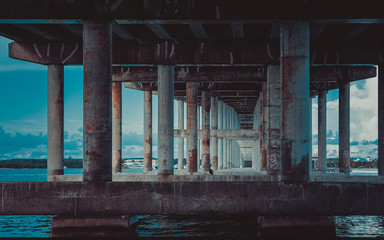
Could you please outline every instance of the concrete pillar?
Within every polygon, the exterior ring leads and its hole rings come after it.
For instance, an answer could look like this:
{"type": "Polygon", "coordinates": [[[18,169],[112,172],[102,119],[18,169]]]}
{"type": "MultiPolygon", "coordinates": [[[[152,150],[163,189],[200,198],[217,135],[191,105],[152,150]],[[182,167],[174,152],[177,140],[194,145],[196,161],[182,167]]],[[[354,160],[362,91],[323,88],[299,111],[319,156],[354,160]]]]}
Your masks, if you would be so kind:
{"type": "Polygon", "coordinates": [[[279,174],[280,168],[280,149],[281,145],[280,134],[280,121],[281,117],[280,108],[281,101],[280,99],[281,95],[280,86],[280,65],[269,65],[267,68],[267,109],[268,113],[267,132],[268,145],[267,154],[267,170],[269,174],[279,174]]]}
{"type": "Polygon", "coordinates": [[[64,102],[63,98],[64,88],[64,65],[48,65],[48,134],[48,143],[47,180],[50,181],[54,181],[55,175],[64,175],[63,168],[63,162],[64,154],[63,150],[64,138],[64,102]]]}
{"type": "MultiPolygon", "coordinates": [[[[178,168],[179,170],[183,170],[184,168],[184,138],[180,137],[178,139],[178,168]]],[[[184,103],[182,100],[178,100],[178,126],[179,130],[183,130],[184,128],[184,103]]]]}
{"type": "Polygon", "coordinates": [[[152,91],[144,91],[144,171],[147,172],[152,171],[152,91]]]}
{"type": "Polygon", "coordinates": [[[261,124],[260,120],[261,120],[260,116],[262,111],[262,99],[260,94],[257,99],[255,107],[254,112],[253,128],[257,130],[258,130],[259,136],[255,141],[253,146],[252,161],[252,168],[256,169],[257,171],[261,170],[261,137],[262,139],[261,132],[261,124]]]}
{"type": "Polygon", "coordinates": [[[261,129],[261,144],[260,149],[261,147],[261,170],[266,171],[268,167],[268,161],[267,157],[268,149],[268,136],[267,132],[268,124],[268,114],[267,95],[268,91],[267,86],[267,82],[262,82],[262,93],[261,91],[262,97],[262,111],[261,122],[262,120],[261,129]]]}
{"type": "Polygon", "coordinates": [[[325,91],[319,91],[318,94],[318,166],[320,171],[324,173],[326,173],[327,158],[326,141],[326,133],[327,129],[326,120],[326,96],[327,92],[325,91]]]}
{"type": "Polygon", "coordinates": [[[202,164],[203,171],[208,171],[210,164],[210,96],[208,91],[204,90],[202,92],[202,101],[201,99],[202,107],[202,141],[203,145],[202,152],[202,164]]]}
{"type": "Polygon", "coordinates": [[[339,140],[339,172],[348,175],[350,174],[350,86],[349,82],[344,81],[339,83],[339,140]]]}
{"type": "Polygon", "coordinates": [[[383,174],[384,176],[384,65],[380,64],[378,67],[378,175],[382,176],[383,174]]]}
{"type": "MultiPolygon", "coordinates": [[[[201,163],[201,157],[200,144],[200,140],[198,136],[197,138],[197,169],[200,169],[201,163]]],[[[200,113],[200,107],[197,103],[197,131],[198,133],[201,128],[200,121],[201,120],[200,113]]]]}
{"type": "Polygon", "coordinates": [[[158,175],[173,175],[174,143],[174,121],[173,123],[174,115],[173,108],[174,86],[174,67],[169,65],[158,65],[158,175]]]}
{"type": "Polygon", "coordinates": [[[281,150],[282,158],[282,180],[286,182],[307,182],[309,179],[310,130],[310,115],[309,111],[310,107],[309,84],[309,25],[308,21],[291,20],[293,21],[283,21],[280,26],[281,32],[281,52],[280,56],[281,62],[281,123],[281,132],[282,146],[281,150]]]}
{"type": "MultiPolygon", "coordinates": [[[[223,169],[227,169],[227,138],[223,139],[223,169]]],[[[223,101],[223,129],[227,129],[227,110],[228,110],[227,106],[223,101]]]]}
{"type": "MultiPolygon", "coordinates": [[[[219,137],[218,138],[218,154],[217,152],[218,160],[218,169],[223,169],[223,139],[219,137]]],[[[218,122],[217,127],[218,125],[218,129],[223,129],[223,102],[224,101],[220,100],[218,102],[218,122]]]]}
{"type": "Polygon", "coordinates": [[[121,158],[122,142],[122,82],[112,82],[112,138],[112,169],[113,173],[121,172],[121,164],[122,156],[121,158]]]}
{"type": "Polygon", "coordinates": [[[214,170],[218,169],[218,147],[217,134],[215,131],[218,127],[217,101],[217,97],[211,97],[211,129],[212,131],[210,145],[210,152],[212,168],[214,170]]]}
{"type": "Polygon", "coordinates": [[[84,100],[84,119],[83,123],[84,135],[84,148],[83,152],[84,156],[83,178],[85,182],[104,182],[112,180],[112,85],[112,37],[111,22],[103,20],[83,20],[83,42],[84,100]]]}
{"type": "Polygon", "coordinates": [[[188,153],[187,158],[187,169],[189,173],[197,172],[198,168],[197,147],[198,136],[197,127],[197,106],[198,82],[187,82],[186,86],[187,96],[187,149],[188,153]]]}

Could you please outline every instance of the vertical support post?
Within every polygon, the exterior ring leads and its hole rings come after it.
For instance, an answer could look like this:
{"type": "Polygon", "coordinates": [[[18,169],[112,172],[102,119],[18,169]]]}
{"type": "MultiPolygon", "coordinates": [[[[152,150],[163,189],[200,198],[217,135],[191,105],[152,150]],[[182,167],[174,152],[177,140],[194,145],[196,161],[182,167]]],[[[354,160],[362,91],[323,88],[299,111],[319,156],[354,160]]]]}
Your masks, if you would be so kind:
{"type": "Polygon", "coordinates": [[[174,67],[169,65],[158,65],[158,109],[158,175],[173,175],[174,171],[173,169],[174,149],[174,121],[173,123],[174,116],[173,107],[174,85],[174,67]]]}
{"type": "Polygon", "coordinates": [[[348,81],[339,82],[340,87],[339,90],[339,172],[348,175],[350,174],[350,85],[348,81]]]}
{"type": "Polygon", "coordinates": [[[261,133],[261,116],[260,118],[262,111],[262,98],[260,94],[257,99],[255,107],[254,112],[253,128],[257,130],[258,130],[259,136],[255,141],[253,145],[252,162],[252,168],[257,170],[260,171],[261,169],[261,144],[262,138],[261,133]]]}
{"type": "MultiPolygon", "coordinates": [[[[184,168],[184,138],[180,137],[178,139],[178,170],[183,170],[184,168]]],[[[179,130],[183,130],[184,128],[184,104],[183,100],[178,100],[178,126],[179,130]]]]}
{"type": "Polygon", "coordinates": [[[323,90],[322,90],[318,92],[318,166],[320,171],[324,173],[326,173],[327,157],[326,158],[327,153],[326,146],[326,133],[327,129],[326,120],[326,96],[327,92],[323,90]]]}
{"type": "Polygon", "coordinates": [[[187,94],[187,149],[188,153],[187,158],[187,169],[190,174],[193,174],[193,172],[197,172],[198,168],[197,147],[198,136],[197,127],[197,106],[198,82],[187,82],[186,86],[187,94]]]}
{"type": "Polygon", "coordinates": [[[64,88],[64,65],[48,65],[48,134],[48,143],[47,180],[50,181],[54,181],[56,175],[64,175],[63,167],[64,151],[63,152],[64,136],[64,102],[63,98],[64,88]]]}
{"type": "Polygon", "coordinates": [[[268,173],[274,175],[279,174],[280,168],[280,149],[281,145],[280,134],[280,106],[281,102],[280,99],[281,95],[280,86],[280,65],[267,65],[267,101],[268,121],[267,125],[268,127],[267,131],[268,139],[267,164],[267,169],[268,173]]]}
{"type": "MultiPolygon", "coordinates": [[[[217,153],[218,159],[218,169],[223,169],[223,138],[219,137],[218,137],[218,155],[217,153]]],[[[218,129],[223,129],[223,102],[224,101],[220,100],[218,102],[218,125],[217,123],[218,129]]]]}
{"type": "MultiPolygon", "coordinates": [[[[197,169],[199,170],[201,165],[201,160],[200,141],[199,134],[197,134],[197,169]]],[[[200,121],[201,118],[200,113],[200,107],[197,103],[197,133],[198,133],[201,128],[200,121]]]]}
{"type": "Polygon", "coordinates": [[[210,164],[210,96],[209,91],[203,89],[202,94],[202,101],[201,99],[202,105],[202,146],[203,144],[202,153],[202,164],[203,171],[208,171],[210,164]]]}
{"type": "Polygon", "coordinates": [[[261,120],[262,118],[261,139],[261,170],[266,171],[268,167],[267,153],[268,151],[268,137],[267,133],[268,121],[268,114],[267,93],[267,82],[262,82],[262,115],[261,120]]]}
{"type": "Polygon", "coordinates": [[[152,91],[144,91],[144,171],[147,172],[152,171],[152,91]]]}
{"type": "Polygon", "coordinates": [[[281,31],[280,49],[281,53],[281,89],[282,93],[281,104],[281,111],[282,167],[282,180],[286,182],[307,182],[309,179],[309,167],[310,139],[309,106],[310,102],[309,89],[309,21],[292,20],[282,22],[280,27],[281,31]]]}
{"type": "Polygon", "coordinates": [[[112,169],[113,173],[121,172],[121,164],[122,156],[121,158],[122,144],[122,82],[112,82],[112,107],[113,105],[112,112],[112,169]]]}
{"type": "MultiPolygon", "coordinates": [[[[223,169],[227,169],[227,140],[225,137],[223,140],[223,169]]],[[[223,129],[227,130],[227,110],[228,110],[227,106],[223,101],[223,129]]]]}
{"type": "Polygon", "coordinates": [[[217,135],[218,123],[217,104],[217,97],[211,97],[211,129],[212,131],[210,144],[211,144],[210,152],[212,168],[213,170],[217,170],[218,168],[218,146],[217,135]]]}
{"type": "Polygon", "coordinates": [[[84,155],[83,180],[86,182],[101,182],[112,181],[112,144],[111,140],[112,136],[112,44],[112,37],[111,22],[104,20],[84,20],[83,23],[83,56],[84,86],[84,119],[83,123],[84,135],[84,155]]]}
{"type": "Polygon", "coordinates": [[[384,175],[384,65],[380,64],[378,67],[378,175],[380,176],[384,175]]]}

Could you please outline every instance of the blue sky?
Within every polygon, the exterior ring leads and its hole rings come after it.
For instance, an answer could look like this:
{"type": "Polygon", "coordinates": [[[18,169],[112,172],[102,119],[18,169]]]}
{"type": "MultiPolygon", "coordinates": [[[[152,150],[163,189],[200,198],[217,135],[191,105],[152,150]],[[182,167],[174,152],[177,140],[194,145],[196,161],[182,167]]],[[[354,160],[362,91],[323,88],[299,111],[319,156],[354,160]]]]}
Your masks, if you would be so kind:
{"type": "MultiPolygon", "coordinates": [[[[0,159],[19,158],[46,158],[47,150],[47,67],[41,65],[10,59],[8,55],[8,44],[10,40],[0,37],[0,145],[0,159]]],[[[359,81],[351,85],[351,156],[377,156],[377,78],[369,80],[359,81]]],[[[64,150],[65,157],[82,158],[82,153],[83,79],[82,66],[66,66],[64,76],[64,117],[65,139],[64,150]]],[[[143,92],[123,88],[123,157],[141,157],[143,153],[143,92]]],[[[328,92],[327,98],[327,118],[328,130],[327,139],[328,157],[336,157],[338,149],[338,90],[328,92]]],[[[317,155],[317,97],[311,101],[313,108],[312,115],[313,122],[312,126],[313,138],[313,155],[317,155]]],[[[157,157],[157,96],[153,96],[153,107],[154,157],[157,157]]],[[[177,127],[177,103],[175,103],[175,127],[177,127]]]]}

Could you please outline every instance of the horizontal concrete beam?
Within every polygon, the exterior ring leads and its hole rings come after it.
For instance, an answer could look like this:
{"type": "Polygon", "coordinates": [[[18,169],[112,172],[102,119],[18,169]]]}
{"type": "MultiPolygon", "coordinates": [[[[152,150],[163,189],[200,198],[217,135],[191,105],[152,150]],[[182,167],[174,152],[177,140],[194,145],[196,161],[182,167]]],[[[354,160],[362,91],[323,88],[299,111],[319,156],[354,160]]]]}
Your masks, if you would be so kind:
{"type": "MultiPolygon", "coordinates": [[[[258,130],[250,130],[242,129],[228,130],[219,129],[215,130],[210,130],[210,136],[216,136],[221,138],[234,139],[253,139],[255,140],[259,138],[259,135],[258,130]]],[[[177,137],[186,138],[186,130],[182,130],[176,129],[174,131],[174,137],[177,137]]],[[[202,140],[202,131],[198,129],[198,138],[202,140]]]]}
{"type": "Polygon", "coordinates": [[[164,181],[156,182],[112,182],[101,184],[93,184],[81,182],[49,182],[1,183],[0,193],[2,204],[1,215],[56,215],[79,216],[110,216],[138,214],[239,214],[266,215],[384,215],[384,184],[356,183],[325,183],[287,184],[278,182],[168,182],[165,176],[164,181]]]}

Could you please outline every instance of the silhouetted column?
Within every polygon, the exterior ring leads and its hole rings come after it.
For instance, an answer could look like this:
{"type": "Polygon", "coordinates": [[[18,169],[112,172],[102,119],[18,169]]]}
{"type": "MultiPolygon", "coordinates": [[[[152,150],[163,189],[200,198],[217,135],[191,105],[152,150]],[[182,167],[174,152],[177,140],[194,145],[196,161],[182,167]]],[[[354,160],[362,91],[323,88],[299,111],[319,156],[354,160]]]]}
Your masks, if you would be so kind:
{"type": "Polygon", "coordinates": [[[112,107],[113,105],[112,112],[112,169],[113,173],[121,172],[121,161],[122,139],[122,82],[112,82],[112,107]]]}
{"type": "Polygon", "coordinates": [[[145,172],[152,171],[152,91],[144,91],[144,170],[145,172]]]}
{"type": "Polygon", "coordinates": [[[280,51],[281,75],[281,132],[282,146],[281,150],[282,158],[282,180],[286,182],[305,182],[309,180],[309,169],[310,137],[309,108],[310,110],[309,81],[309,25],[308,21],[293,21],[283,21],[280,26],[281,32],[281,47],[280,51]]]}
{"type": "Polygon", "coordinates": [[[350,174],[350,85],[347,81],[338,82],[340,87],[339,90],[339,172],[348,175],[350,174]]]}
{"type": "Polygon", "coordinates": [[[187,96],[187,149],[188,153],[187,158],[187,169],[189,173],[197,172],[198,168],[197,147],[198,136],[197,127],[197,106],[198,82],[187,82],[186,86],[187,96]]]}
{"type": "MultiPolygon", "coordinates": [[[[227,139],[225,138],[223,138],[223,169],[227,169],[227,139]]],[[[223,101],[223,111],[222,109],[223,115],[223,129],[227,129],[227,110],[228,110],[227,106],[223,101]]]]}
{"type": "Polygon", "coordinates": [[[174,67],[169,65],[159,65],[158,68],[158,133],[158,175],[173,175],[174,171],[173,169],[174,149],[174,121],[173,123],[174,115],[173,108],[174,86],[174,67]]]}
{"type": "MultiPolygon", "coordinates": [[[[180,137],[178,139],[178,168],[179,170],[183,170],[184,168],[184,138],[180,137]]],[[[179,130],[183,130],[184,128],[184,103],[182,100],[178,100],[178,126],[179,130]]]]}
{"type": "Polygon", "coordinates": [[[322,90],[318,92],[318,166],[320,171],[324,173],[326,173],[327,156],[326,143],[326,133],[327,129],[326,120],[326,96],[327,92],[322,90]]]}
{"type": "MultiPolygon", "coordinates": [[[[218,137],[218,169],[223,169],[223,139],[220,137],[218,137]]],[[[218,102],[218,129],[223,129],[223,102],[224,101],[220,100],[218,102]]]]}
{"type": "Polygon", "coordinates": [[[268,149],[268,136],[267,132],[268,124],[268,115],[267,94],[268,91],[267,86],[267,82],[262,82],[262,93],[261,91],[262,97],[262,115],[261,120],[262,118],[261,139],[261,170],[266,171],[268,167],[268,161],[267,157],[268,149]]]}
{"type": "Polygon", "coordinates": [[[84,148],[83,152],[84,156],[83,180],[86,182],[104,182],[112,180],[112,79],[112,39],[111,22],[102,20],[83,20],[83,42],[84,100],[84,148]]]}
{"type": "Polygon", "coordinates": [[[211,97],[211,129],[212,131],[210,145],[210,152],[212,168],[214,170],[218,169],[218,149],[217,133],[218,123],[217,104],[217,97],[211,97]]]}
{"type": "Polygon", "coordinates": [[[381,63],[378,67],[378,174],[380,175],[384,175],[384,65],[382,64],[381,63]]]}
{"type": "Polygon", "coordinates": [[[48,132],[48,142],[47,179],[49,181],[54,181],[55,175],[64,175],[63,168],[63,162],[64,154],[63,150],[64,138],[64,102],[63,98],[64,88],[64,65],[48,65],[48,132]]]}
{"type": "Polygon", "coordinates": [[[202,108],[202,141],[203,145],[202,152],[202,164],[203,171],[208,171],[210,164],[210,99],[209,92],[203,89],[202,94],[202,98],[201,102],[202,108]]]}

